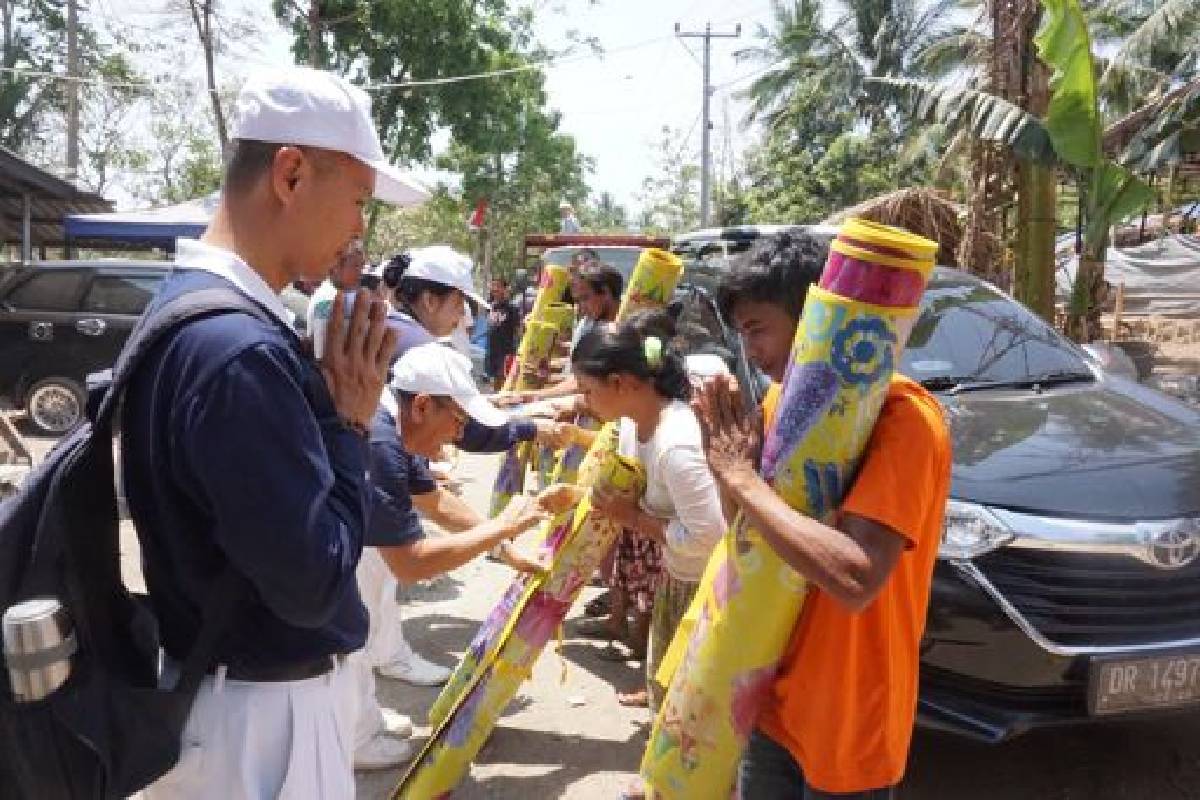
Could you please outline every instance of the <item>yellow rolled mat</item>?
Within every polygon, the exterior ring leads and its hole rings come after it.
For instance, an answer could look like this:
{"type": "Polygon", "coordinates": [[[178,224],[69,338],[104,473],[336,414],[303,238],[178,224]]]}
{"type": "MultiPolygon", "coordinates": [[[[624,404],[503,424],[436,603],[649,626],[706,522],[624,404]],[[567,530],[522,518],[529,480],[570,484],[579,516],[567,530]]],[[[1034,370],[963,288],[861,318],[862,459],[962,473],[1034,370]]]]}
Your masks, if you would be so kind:
{"type": "MultiPolygon", "coordinates": [[[[837,508],[874,426],[933,263],[936,244],[903,231],[854,221],[844,226],[832,248],[820,285],[809,290],[774,422],[764,441],[762,475],[788,504],[815,519],[825,519],[837,508]],[[821,286],[838,286],[841,295],[821,286]]],[[[740,755],[770,692],[775,671],[800,614],[807,584],[741,516],[712,554],[695,598],[658,672],[659,681],[669,687],[642,758],[641,773],[651,796],[673,800],[725,800],[732,794],[740,755]]]]}

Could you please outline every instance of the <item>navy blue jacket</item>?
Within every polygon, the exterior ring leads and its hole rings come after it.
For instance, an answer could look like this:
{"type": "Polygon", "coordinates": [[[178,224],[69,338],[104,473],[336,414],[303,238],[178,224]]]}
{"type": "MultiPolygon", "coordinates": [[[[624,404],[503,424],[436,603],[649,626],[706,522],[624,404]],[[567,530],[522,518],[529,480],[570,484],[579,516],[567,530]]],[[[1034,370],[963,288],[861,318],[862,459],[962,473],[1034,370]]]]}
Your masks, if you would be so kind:
{"type": "MultiPolygon", "coordinates": [[[[210,588],[228,564],[250,579],[254,595],[239,612],[218,653],[217,663],[255,667],[289,666],[361,648],[367,635],[367,614],[357,592],[355,573],[365,534],[369,502],[366,439],[342,425],[319,369],[291,330],[239,313],[228,313],[191,322],[152,350],[131,381],[123,410],[122,453],[126,495],[141,543],[144,575],[166,653],[181,661],[191,649],[210,588]]],[[[218,276],[198,270],[178,270],[167,278],[152,307],[190,290],[230,285],[218,276]]]]}
{"type": "Polygon", "coordinates": [[[436,483],[429,471],[427,459],[404,451],[400,441],[394,417],[381,406],[376,412],[370,432],[369,474],[372,496],[370,519],[365,544],[369,546],[397,546],[409,544],[424,537],[424,532],[420,518],[413,506],[412,495],[430,493],[436,489],[436,483]]]}
{"type": "Polygon", "coordinates": [[[486,427],[472,419],[468,418],[461,438],[456,444],[462,451],[477,453],[488,453],[505,452],[518,443],[535,439],[537,431],[534,420],[523,418],[512,419],[503,426],[495,428],[486,427]]]}

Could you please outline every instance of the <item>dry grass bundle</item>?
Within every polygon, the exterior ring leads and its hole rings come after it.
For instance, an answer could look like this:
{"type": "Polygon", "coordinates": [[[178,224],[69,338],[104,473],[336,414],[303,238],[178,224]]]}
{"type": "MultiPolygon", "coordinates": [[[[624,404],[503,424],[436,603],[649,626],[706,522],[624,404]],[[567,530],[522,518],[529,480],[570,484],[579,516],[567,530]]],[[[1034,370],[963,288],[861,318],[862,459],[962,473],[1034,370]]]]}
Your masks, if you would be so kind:
{"type": "Polygon", "coordinates": [[[824,223],[837,224],[851,217],[861,218],[905,229],[939,243],[938,263],[950,266],[958,266],[958,255],[964,232],[961,218],[963,210],[946,192],[929,188],[908,188],[895,191],[869,200],[830,216],[824,223]]]}

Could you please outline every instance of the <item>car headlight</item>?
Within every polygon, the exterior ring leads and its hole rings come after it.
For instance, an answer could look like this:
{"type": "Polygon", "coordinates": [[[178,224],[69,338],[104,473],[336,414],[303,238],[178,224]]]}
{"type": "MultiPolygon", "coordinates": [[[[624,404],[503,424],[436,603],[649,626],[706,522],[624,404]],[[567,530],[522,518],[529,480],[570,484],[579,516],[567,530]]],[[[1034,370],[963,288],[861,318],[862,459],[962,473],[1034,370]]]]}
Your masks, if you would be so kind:
{"type": "Polygon", "coordinates": [[[939,557],[957,559],[973,558],[995,550],[1013,539],[1014,535],[994,514],[985,507],[977,504],[951,499],[947,501],[941,546],[939,550],[939,557]]]}

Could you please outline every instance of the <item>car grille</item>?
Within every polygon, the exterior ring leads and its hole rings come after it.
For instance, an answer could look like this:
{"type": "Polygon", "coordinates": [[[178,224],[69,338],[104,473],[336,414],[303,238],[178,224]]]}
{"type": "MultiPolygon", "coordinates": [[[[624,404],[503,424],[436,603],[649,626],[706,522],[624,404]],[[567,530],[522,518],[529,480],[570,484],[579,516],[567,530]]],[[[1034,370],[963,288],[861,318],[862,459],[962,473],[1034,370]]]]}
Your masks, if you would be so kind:
{"type": "Polygon", "coordinates": [[[1153,644],[1200,637],[1200,560],[1177,570],[1160,570],[1127,555],[1045,550],[1005,547],[974,560],[987,578],[1042,635],[1056,644],[1070,646],[1121,646],[1153,644]]]}

